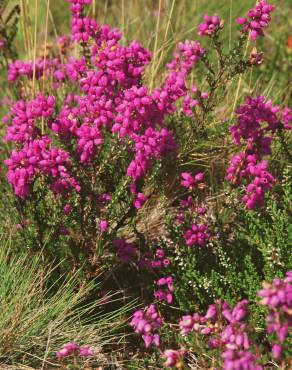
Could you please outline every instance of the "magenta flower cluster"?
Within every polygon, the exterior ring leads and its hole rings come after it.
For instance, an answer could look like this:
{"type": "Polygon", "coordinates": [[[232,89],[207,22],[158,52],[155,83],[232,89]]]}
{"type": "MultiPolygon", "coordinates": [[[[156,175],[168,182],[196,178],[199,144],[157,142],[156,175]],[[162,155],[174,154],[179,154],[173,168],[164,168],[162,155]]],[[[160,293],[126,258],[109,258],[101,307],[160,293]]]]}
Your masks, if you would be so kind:
{"type": "MultiPolygon", "coordinates": [[[[158,315],[157,306],[154,302],[149,307],[147,307],[143,310],[139,310],[134,313],[133,318],[130,323],[131,326],[135,328],[135,332],[142,335],[146,348],[147,348],[153,343],[156,347],[160,345],[160,337],[158,333],[152,334],[151,333],[150,337],[146,335],[148,326],[146,326],[146,332],[143,325],[143,331],[136,328],[140,328],[139,323],[145,324],[145,320],[147,321],[150,313],[154,318],[158,317],[158,322],[154,323],[155,324],[150,327],[159,329],[162,324],[163,320],[162,316],[158,315]]],[[[148,253],[141,258],[138,264],[139,267],[148,269],[151,273],[154,269],[164,269],[168,267],[172,262],[167,258],[163,249],[158,247],[155,252],[155,256],[151,255],[151,253],[148,253]]],[[[169,276],[165,276],[167,277],[162,277],[155,281],[155,285],[158,289],[154,291],[154,297],[158,303],[162,301],[167,304],[173,304],[174,281],[173,277],[169,276]]]]}
{"type": "Polygon", "coordinates": [[[163,364],[164,367],[172,367],[177,365],[182,362],[181,361],[186,351],[182,348],[177,350],[169,349],[165,350],[162,355],[162,359],[163,357],[165,360],[165,362],[163,364]]]}
{"type": "Polygon", "coordinates": [[[132,261],[137,255],[137,247],[132,243],[127,242],[124,238],[119,238],[121,239],[114,239],[112,243],[116,250],[119,258],[122,262],[128,263],[132,261]]]}
{"type": "Polygon", "coordinates": [[[237,23],[243,26],[242,32],[246,33],[250,32],[250,39],[254,41],[260,36],[264,36],[263,29],[267,28],[269,23],[271,19],[270,13],[274,10],[274,6],[266,2],[266,0],[259,0],[255,7],[249,10],[247,15],[249,19],[242,17],[237,18],[237,23]]]}
{"type": "Polygon", "coordinates": [[[218,15],[209,16],[208,14],[205,14],[203,18],[204,20],[198,27],[198,35],[203,36],[211,36],[215,34],[219,30],[223,27],[223,22],[221,22],[218,16],[218,15]]]}
{"type": "Polygon", "coordinates": [[[261,297],[261,304],[268,307],[269,312],[267,316],[267,332],[270,334],[275,333],[277,338],[276,342],[273,345],[272,351],[273,357],[277,360],[281,358],[284,343],[292,326],[292,271],[286,272],[286,278],[282,279],[278,278],[274,279],[271,284],[265,283],[264,288],[258,292],[258,296],[261,297]]]}
{"type": "Polygon", "coordinates": [[[182,172],[181,175],[182,178],[181,183],[182,186],[190,190],[192,190],[196,188],[198,188],[203,185],[202,184],[204,179],[204,174],[200,172],[195,175],[193,175],[187,172],[182,172]]]}
{"type": "Polygon", "coordinates": [[[171,261],[167,258],[166,258],[164,250],[160,248],[158,248],[155,253],[155,257],[151,260],[151,267],[154,268],[167,268],[171,263],[171,261]]]}
{"type": "Polygon", "coordinates": [[[62,348],[56,352],[57,359],[61,359],[70,356],[76,356],[89,357],[94,355],[94,352],[92,348],[88,346],[79,346],[77,343],[73,342],[69,342],[65,344],[64,344],[62,348]]]}
{"type": "Polygon", "coordinates": [[[154,292],[154,297],[159,301],[164,301],[170,304],[173,302],[173,294],[172,294],[174,290],[173,279],[170,275],[169,277],[163,277],[157,280],[156,284],[159,289],[154,292]]]}
{"type": "Polygon", "coordinates": [[[189,248],[195,245],[199,246],[203,246],[207,243],[205,242],[210,239],[210,235],[206,232],[207,228],[206,224],[199,225],[195,223],[191,225],[191,229],[189,229],[184,232],[184,236],[186,244],[189,248]]]}
{"type": "MultiPolygon", "coordinates": [[[[38,95],[36,99],[29,101],[23,92],[24,99],[15,103],[6,119],[7,123],[6,140],[17,143],[17,148],[6,162],[9,168],[9,180],[18,196],[25,197],[30,194],[35,179],[41,174],[49,182],[53,191],[57,194],[65,194],[74,189],[79,192],[81,187],[73,173],[72,159],[76,160],[76,152],[80,165],[91,166],[102,149],[105,141],[111,134],[132,156],[125,173],[132,181],[130,188],[132,194],[134,207],[139,210],[148,198],[136,184],[147,173],[153,161],[175,151],[177,147],[171,131],[165,123],[165,117],[176,112],[176,102],[188,94],[187,79],[196,63],[204,56],[205,51],[198,42],[188,40],[178,44],[172,60],[167,66],[167,73],[162,85],[151,92],[142,83],[142,77],[145,67],[151,62],[151,53],[135,41],[126,46],[120,44],[121,35],[120,31],[98,23],[85,15],[85,8],[91,1],[70,0],[72,17],[71,28],[71,37],[65,36],[58,39],[58,44],[62,57],[39,59],[27,62],[19,61],[10,64],[8,74],[9,81],[18,83],[19,79],[50,78],[55,89],[71,84],[75,93],[67,93],[60,105],[55,105],[55,97],[38,95]],[[80,43],[86,57],[75,58],[67,54],[74,42],[80,43]],[[68,151],[51,146],[46,137],[53,137],[52,142],[59,141],[68,151]],[[41,146],[45,152],[36,155],[30,149],[36,146],[41,146]],[[47,156],[52,152],[59,150],[56,159],[47,156]],[[50,169],[44,168],[44,160],[50,160],[50,169]],[[45,140],[46,146],[38,145],[45,140]]],[[[103,221],[100,231],[105,232],[106,227],[103,221]]]]}
{"type": "Polygon", "coordinates": [[[264,198],[265,192],[272,188],[276,180],[268,170],[268,162],[262,158],[272,153],[272,144],[276,132],[291,129],[291,111],[287,108],[283,109],[273,105],[271,100],[266,101],[265,96],[258,96],[257,98],[247,97],[244,103],[236,111],[238,123],[229,128],[235,144],[239,146],[244,142],[245,150],[235,155],[231,158],[229,167],[227,169],[226,180],[236,186],[244,185],[244,194],[242,201],[248,209],[253,209],[264,205],[264,198]]]}
{"type": "Polygon", "coordinates": [[[33,140],[25,143],[22,149],[18,150],[13,150],[9,159],[5,160],[5,163],[8,167],[8,172],[7,176],[8,180],[12,185],[17,196],[24,198],[29,194],[31,185],[35,179],[36,175],[41,174],[49,178],[51,190],[56,194],[66,195],[73,187],[78,192],[80,191],[80,187],[77,181],[70,174],[69,170],[71,163],[68,153],[61,149],[51,146],[51,141],[49,137],[43,136],[42,138],[33,140]]]}
{"type": "Polygon", "coordinates": [[[257,362],[260,359],[250,351],[251,344],[248,335],[248,325],[242,321],[246,318],[248,312],[248,300],[242,300],[232,309],[227,302],[220,302],[210,305],[205,315],[196,314],[183,316],[179,323],[180,330],[183,336],[187,335],[191,332],[195,332],[201,334],[205,339],[210,350],[211,349],[219,348],[222,352],[223,366],[221,367],[225,370],[234,369],[238,370],[249,369],[263,369],[257,362]]]}
{"type": "Polygon", "coordinates": [[[188,172],[181,172],[181,186],[185,188],[189,191],[191,195],[187,195],[187,197],[180,200],[180,204],[181,208],[180,212],[176,214],[175,219],[176,223],[183,228],[183,237],[187,246],[189,247],[198,246],[204,246],[210,238],[210,234],[208,232],[206,223],[199,223],[199,219],[203,217],[206,213],[206,208],[202,206],[196,202],[193,195],[193,191],[202,189],[205,187],[204,178],[204,174],[200,172],[196,174],[192,174],[188,172]]]}
{"type": "Polygon", "coordinates": [[[166,257],[165,252],[162,248],[157,248],[159,249],[156,249],[155,253],[151,252],[151,251],[141,254],[140,258],[138,262],[138,267],[141,268],[147,269],[148,271],[153,272],[153,270],[161,269],[165,269],[171,265],[171,261],[170,259],[166,257]]]}
{"type": "Polygon", "coordinates": [[[201,92],[196,85],[193,85],[189,90],[189,92],[184,96],[183,101],[182,109],[183,113],[187,116],[192,117],[194,116],[194,109],[197,107],[201,107],[203,104],[204,100],[207,100],[210,96],[208,92],[201,92]]]}
{"type": "Polygon", "coordinates": [[[156,306],[152,304],[143,310],[139,310],[134,313],[130,324],[134,329],[136,333],[141,334],[146,348],[148,348],[152,344],[156,346],[160,346],[160,337],[156,330],[160,328],[163,324],[163,320],[157,310],[156,306]]]}
{"type": "Polygon", "coordinates": [[[50,118],[54,112],[55,100],[54,96],[50,96],[47,98],[40,94],[37,98],[31,101],[27,102],[20,100],[15,103],[12,107],[10,113],[9,118],[7,117],[9,124],[7,127],[7,131],[5,139],[8,142],[25,143],[36,138],[40,133],[38,129],[36,124],[38,119],[50,118]]]}
{"type": "MultiPolygon", "coordinates": [[[[260,349],[254,337],[254,328],[249,325],[248,320],[249,312],[248,307],[250,303],[246,299],[239,302],[232,308],[228,303],[219,300],[209,306],[204,315],[196,313],[183,316],[178,323],[180,333],[184,339],[192,333],[197,337],[196,341],[201,340],[205,343],[207,351],[211,351],[210,355],[214,354],[213,350],[221,352],[220,368],[224,370],[262,370],[260,349]]],[[[259,291],[258,295],[261,299],[260,304],[267,306],[269,311],[267,315],[267,325],[266,330],[268,334],[276,333],[277,339],[272,345],[271,356],[276,360],[281,360],[284,346],[292,324],[291,318],[292,300],[292,272],[288,271],[284,279],[276,278],[271,284],[263,283],[264,289],[259,291]]],[[[167,325],[157,311],[156,306],[153,304],[134,313],[130,324],[136,332],[142,335],[147,349],[152,343],[156,346],[161,346],[159,335],[155,336],[154,329],[159,329],[162,325],[167,325]],[[149,332],[150,336],[144,337],[149,332]]],[[[161,352],[165,367],[175,367],[178,363],[182,366],[183,358],[189,351],[183,347],[177,350],[171,349],[161,352]]],[[[162,285],[167,284],[167,278],[162,278],[160,282],[162,285]]]]}
{"type": "Polygon", "coordinates": [[[227,170],[227,174],[226,179],[231,182],[236,178],[236,185],[241,185],[240,181],[244,181],[245,180],[249,182],[245,189],[246,194],[242,197],[242,201],[247,209],[253,209],[256,207],[260,207],[264,205],[264,196],[266,191],[272,188],[275,181],[274,177],[267,171],[268,165],[268,161],[262,161],[257,164],[257,157],[254,155],[247,155],[244,151],[238,155],[234,155],[231,159],[230,164],[227,170]]]}
{"type": "MultiPolygon", "coordinates": [[[[246,322],[248,318],[248,300],[242,300],[232,308],[227,302],[218,301],[214,304],[210,305],[204,316],[198,313],[183,316],[179,322],[180,334],[185,337],[191,333],[195,333],[201,336],[204,340],[209,350],[220,349],[222,361],[222,370],[238,370],[251,369],[260,370],[264,368],[259,364],[261,359],[260,350],[255,341],[251,339],[254,329],[246,322]]],[[[269,284],[264,282],[262,290],[258,291],[258,295],[261,299],[259,303],[268,307],[268,313],[266,319],[266,330],[268,334],[276,334],[276,341],[272,339],[272,346],[271,355],[274,359],[279,361],[282,359],[283,349],[287,340],[292,323],[292,318],[291,314],[292,306],[292,272],[288,271],[284,279],[276,278],[269,284]]]]}

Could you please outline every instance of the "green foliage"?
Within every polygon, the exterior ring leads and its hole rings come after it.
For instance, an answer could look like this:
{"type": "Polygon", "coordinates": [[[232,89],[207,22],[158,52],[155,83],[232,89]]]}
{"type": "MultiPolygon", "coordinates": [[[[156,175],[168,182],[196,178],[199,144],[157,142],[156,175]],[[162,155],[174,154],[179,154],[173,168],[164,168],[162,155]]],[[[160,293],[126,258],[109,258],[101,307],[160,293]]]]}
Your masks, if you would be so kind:
{"type": "Polygon", "coordinates": [[[239,230],[239,237],[247,241],[250,245],[259,250],[262,255],[263,261],[263,269],[265,277],[270,280],[277,274],[282,276],[285,271],[291,269],[292,265],[292,257],[290,251],[292,243],[292,220],[291,207],[292,191],[291,184],[292,168],[290,164],[284,169],[282,182],[275,193],[270,194],[267,198],[267,208],[261,213],[247,213],[243,214],[245,221],[242,229],[239,230]]]}
{"type": "Polygon", "coordinates": [[[264,210],[248,212],[237,205],[237,201],[232,200],[233,195],[230,195],[230,202],[227,195],[226,203],[233,204],[233,210],[229,209],[225,212],[218,213],[214,221],[214,234],[212,239],[206,247],[186,249],[172,220],[168,220],[172,240],[176,240],[173,260],[175,273],[177,277],[175,294],[180,306],[186,310],[193,310],[199,306],[205,306],[215,299],[220,298],[234,303],[243,298],[248,298],[252,303],[256,303],[256,292],[260,289],[262,281],[270,281],[276,276],[282,277],[292,266],[292,262],[290,250],[292,244],[291,191],[291,166],[287,166],[285,170],[282,183],[275,192],[267,196],[267,206],[264,210]]]}

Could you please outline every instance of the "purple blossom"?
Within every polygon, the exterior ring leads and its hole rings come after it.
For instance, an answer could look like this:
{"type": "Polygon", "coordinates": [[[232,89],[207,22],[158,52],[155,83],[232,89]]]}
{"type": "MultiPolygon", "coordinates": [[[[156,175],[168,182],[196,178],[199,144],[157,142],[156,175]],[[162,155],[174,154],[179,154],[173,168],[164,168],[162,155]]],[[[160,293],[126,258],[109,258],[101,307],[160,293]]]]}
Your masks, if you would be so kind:
{"type": "Polygon", "coordinates": [[[36,120],[40,118],[49,118],[53,114],[54,110],[55,100],[54,96],[50,96],[47,98],[40,94],[37,98],[31,101],[27,102],[20,100],[13,105],[11,109],[11,120],[7,127],[7,132],[5,138],[6,141],[12,141],[16,142],[25,143],[37,137],[40,133],[40,129],[36,125],[36,120]]]}
{"type": "Polygon", "coordinates": [[[80,346],[79,351],[79,355],[83,357],[89,357],[94,355],[94,353],[93,349],[89,346],[80,346]]]}
{"type": "Polygon", "coordinates": [[[173,302],[173,295],[172,293],[174,292],[173,279],[170,275],[169,277],[163,277],[156,281],[156,285],[161,289],[159,289],[154,292],[154,297],[160,301],[164,301],[170,304],[173,302]]]}
{"type": "Polygon", "coordinates": [[[242,200],[247,209],[253,209],[264,205],[264,196],[267,191],[271,189],[276,181],[272,174],[268,172],[268,162],[262,158],[272,153],[271,147],[273,139],[273,134],[277,131],[285,129],[289,129],[290,124],[289,109],[285,108],[280,116],[281,107],[273,105],[271,100],[266,101],[265,97],[261,96],[255,98],[247,97],[244,103],[236,110],[238,123],[229,128],[235,144],[239,146],[242,142],[245,143],[245,151],[235,155],[231,158],[229,166],[227,170],[226,180],[237,186],[244,185],[244,189],[245,193],[242,200]]]}
{"type": "Polygon", "coordinates": [[[277,342],[273,346],[272,354],[275,359],[280,359],[282,351],[282,346],[286,339],[292,324],[291,314],[292,304],[292,272],[288,271],[285,279],[275,278],[271,284],[264,283],[264,288],[258,292],[258,296],[261,297],[260,303],[268,307],[269,311],[266,321],[267,325],[267,331],[269,334],[274,333],[277,335],[277,342]]]}
{"type": "Polygon", "coordinates": [[[133,203],[134,203],[135,208],[138,209],[142,208],[142,207],[147,200],[149,198],[143,193],[138,193],[135,198],[133,203]]]}
{"type": "Polygon", "coordinates": [[[175,350],[171,349],[167,349],[162,353],[162,357],[166,360],[165,361],[163,365],[165,367],[172,367],[179,363],[182,359],[184,355],[187,352],[183,349],[175,350]]]}
{"type": "Polygon", "coordinates": [[[65,215],[66,213],[66,215],[70,214],[73,208],[70,204],[66,204],[63,209],[65,215]]]}
{"type": "Polygon", "coordinates": [[[118,256],[121,260],[123,262],[130,262],[137,254],[137,250],[136,246],[132,243],[128,243],[125,239],[121,238],[122,239],[116,239],[112,242],[114,247],[116,248],[118,256]]]}
{"type": "Polygon", "coordinates": [[[237,23],[243,26],[242,31],[244,33],[250,33],[250,39],[254,41],[260,36],[264,36],[263,29],[268,27],[268,25],[271,19],[270,14],[275,8],[273,5],[269,4],[264,0],[259,0],[254,8],[250,9],[247,15],[249,19],[243,17],[237,18],[237,23]]]}
{"type": "Polygon", "coordinates": [[[188,188],[188,189],[201,188],[203,184],[204,178],[204,174],[200,172],[195,175],[193,175],[187,172],[182,172],[181,175],[182,178],[181,183],[182,186],[188,188]]]}
{"type": "Polygon", "coordinates": [[[203,36],[213,36],[219,30],[223,28],[223,26],[224,22],[220,21],[218,15],[208,16],[210,15],[205,14],[203,18],[204,20],[204,22],[199,25],[198,30],[198,35],[203,36]]]}
{"type": "Polygon", "coordinates": [[[145,347],[148,348],[152,345],[159,346],[160,344],[160,335],[154,332],[161,327],[163,323],[163,319],[159,314],[154,304],[150,305],[143,310],[139,310],[134,313],[130,324],[134,329],[137,334],[141,334],[144,341],[145,347]]]}
{"type": "Polygon", "coordinates": [[[101,233],[105,233],[107,231],[108,227],[108,221],[106,220],[102,220],[104,219],[100,220],[99,226],[100,228],[101,233]]]}
{"type": "Polygon", "coordinates": [[[233,351],[235,350],[228,349],[222,353],[222,357],[224,361],[223,366],[223,370],[262,370],[263,368],[262,366],[257,364],[258,359],[255,355],[248,351],[233,351]]]}
{"type": "Polygon", "coordinates": [[[79,347],[77,343],[73,342],[69,342],[65,344],[64,344],[62,349],[58,350],[56,353],[57,358],[61,358],[69,356],[73,354],[78,354],[79,350],[79,347]]]}
{"type": "Polygon", "coordinates": [[[65,344],[64,343],[63,348],[62,348],[56,352],[56,355],[58,359],[63,359],[61,358],[67,357],[71,355],[78,356],[86,357],[91,356],[95,353],[94,352],[92,348],[88,346],[80,346],[76,343],[74,342],[70,342],[65,344]]]}
{"type": "Polygon", "coordinates": [[[184,237],[187,247],[191,247],[195,245],[200,246],[204,246],[209,239],[210,239],[210,235],[206,232],[208,227],[204,224],[199,225],[195,223],[193,223],[191,229],[186,230],[184,233],[184,237]]]}
{"type": "Polygon", "coordinates": [[[17,196],[24,198],[29,194],[31,185],[34,179],[37,174],[43,174],[50,177],[52,190],[57,194],[62,193],[66,188],[66,192],[72,188],[73,188],[78,192],[80,191],[80,187],[77,181],[70,174],[69,169],[71,165],[69,154],[61,149],[51,146],[51,142],[49,138],[44,135],[41,139],[32,141],[24,145],[23,149],[19,150],[20,151],[13,150],[10,158],[5,160],[4,162],[8,167],[8,172],[7,176],[8,180],[12,185],[17,196]]]}

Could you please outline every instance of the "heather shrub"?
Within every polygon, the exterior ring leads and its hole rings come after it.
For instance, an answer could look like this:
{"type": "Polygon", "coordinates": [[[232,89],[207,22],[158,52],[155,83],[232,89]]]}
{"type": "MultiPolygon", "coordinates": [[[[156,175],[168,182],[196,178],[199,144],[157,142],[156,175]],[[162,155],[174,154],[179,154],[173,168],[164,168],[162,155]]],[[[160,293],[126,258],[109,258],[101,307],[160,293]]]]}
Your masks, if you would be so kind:
{"type": "MultiPolygon", "coordinates": [[[[5,193],[1,207],[10,209],[10,216],[0,221],[3,229],[13,236],[15,254],[25,249],[56,268],[57,274],[73,275],[80,285],[97,279],[104,291],[122,289],[124,296],[121,306],[134,296],[143,306],[133,313],[128,325],[142,338],[138,345],[135,336],[129,337],[124,357],[128,360],[129,353],[136,353],[130,366],[193,368],[256,369],[277,364],[285,368],[289,358],[288,331],[291,324],[291,271],[290,245],[291,217],[291,154],[289,149],[292,114],[286,103],[289,93],[284,94],[282,99],[273,95],[263,82],[257,83],[264,72],[265,55],[261,48],[274,14],[275,6],[260,0],[245,14],[238,14],[236,30],[227,48],[225,22],[220,15],[205,15],[198,26],[196,40],[180,41],[167,56],[163,69],[156,42],[153,53],[137,41],[126,40],[118,29],[99,24],[91,15],[96,9],[90,0],[69,0],[71,17],[71,34],[59,37],[30,60],[10,60],[6,76],[14,97],[5,116],[2,152],[6,169],[1,172],[5,193]],[[255,88],[242,87],[243,76],[249,76],[255,88]],[[271,284],[260,291],[263,280],[271,284]],[[234,92],[232,102],[227,98],[230,90],[234,92]],[[159,69],[160,77],[154,78],[159,69]]],[[[90,343],[64,341],[58,346],[57,357],[64,366],[81,366],[83,356],[91,358],[94,353],[90,343]]],[[[95,302],[94,293],[88,299],[95,302]]],[[[57,290],[59,280],[52,286],[57,290]]]]}
{"type": "Polygon", "coordinates": [[[175,293],[181,307],[188,309],[204,305],[219,297],[226,299],[230,302],[234,302],[242,296],[254,300],[263,280],[270,280],[275,276],[284,276],[286,271],[291,265],[290,249],[291,243],[291,216],[290,212],[291,206],[291,166],[284,168],[282,182],[275,193],[269,195],[266,200],[266,207],[253,212],[247,212],[238,203],[238,199],[232,194],[225,193],[225,205],[229,207],[223,212],[221,207],[218,215],[214,210],[215,219],[213,226],[217,236],[210,241],[208,250],[191,251],[183,249],[178,235],[179,232],[170,220],[171,242],[177,240],[172,257],[173,274],[177,275],[177,287],[175,293]],[[189,296],[195,299],[189,300],[189,296]]]}

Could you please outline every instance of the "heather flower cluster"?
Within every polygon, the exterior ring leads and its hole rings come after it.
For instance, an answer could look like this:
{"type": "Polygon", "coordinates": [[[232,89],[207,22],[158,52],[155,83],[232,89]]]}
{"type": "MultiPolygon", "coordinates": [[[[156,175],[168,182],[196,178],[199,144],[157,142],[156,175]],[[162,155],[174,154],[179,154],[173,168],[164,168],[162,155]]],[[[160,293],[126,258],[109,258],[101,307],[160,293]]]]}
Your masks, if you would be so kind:
{"type": "MultiPolygon", "coordinates": [[[[260,363],[261,357],[258,346],[254,338],[254,330],[248,323],[248,300],[239,301],[233,308],[227,303],[219,300],[214,304],[210,305],[203,316],[198,313],[183,316],[179,322],[180,333],[186,340],[193,332],[197,337],[195,344],[199,338],[205,343],[207,351],[219,349],[221,352],[221,365],[223,370],[235,369],[236,370],[253,369],[260,370],[264,368],[260,363]]],[[[292,273],[289,271],[284,279],[277,278],[270,284],[265,283],[264,288],[257,293],[261,299],[260,304],[267,306],[269,310],[267,317],[267,327],[266,329],[268,334],[276,333],[277,339],[272,348],[271,355],[276,361],[281,359],[285,340],[287,340],[289,334],[289,330],[292,324],[291,320],[292,298],[291,287],[292,289],[291,280],[292,273]]],[[[179,351],[168,350],[163,353],[161,357],[167,359],[166,364],[170,367],[176,366],[177,359],[189,352],[184,348],[182,353],[179,351]]]]}
{"type": "Polygon", "coordinates": [[[192,190],[196,188],[202,188],[203,186],[204,174],[200,172],[195,175],[193,175],[187,172],[182,172],[184,173],[181,173],[182,180],[181,181],[181,185],[189,190],[192,190]]]}
{"type": "Polygon", "coordinates": [[[156,253],[150,252],[151,251],[141,254],[138,264],[139,268],[148,270],[148,271],[152,272],[155,270],[164,269],[170,266],[171,265],[171,261],[170,259],[166,257],[165,252],[162,248],[158,248],[155,252],[156,253]]]}
{"type": "Polygon", "coordinates": [[[170,259],[166,257],[164,249],[158,248],[155,253],[155,255],[154,259],[152,259],[151,263],[151,267],[154,268],[167,268],[171,263],[170,259]]]}
{"type": "Polygon", "coordinates": [[[115,247],[118,256],[121,261],[127,263],[133,260],[137,255],[137,250],[136,246],[132,243],[127,242],[125,239],[121,238],[120,239],[116,239],[112,242],[114,247],[115,247]]]}
{"type": "Polygon", "coordinates": [[[134,313],[130,324],[134,329],[137,334],[141,334],[146,348],[150,348],[150,345],[159,346],[160,344],[160,336],[156,331],[161,327],[163,323],[163,319],[160,315],[155,305],[151,303],[151,305],[147,307],[143,310],[139,310],[134,313]]]}
{"type": "MultiPolygon", "coordinates": [[[[67,93],[59,110],[55,105],[55,97],[40,95],[32,101],[22,100],[15,103],[7,117],[7,129],[6,140],[24,144],[21,151],[14,152],[13,156],[6,163],[9,167],[9,179],[15,190],[16,195],[25,197],[29,194],[37,174],[49,175],[48,171],[42,171],[43,156],[48,155],[34,156],[30,168],[20,159],[15,163],[16,156],[31,155],[27,149],[51,135],[57,137],[70,150],[61,152],[67,163],[62,162],[63,170],[55,171],[52,175],[55,179],[51,186],[55,193],[60,194],[73,188],[77,191],[81,190],[77,180],[69,174],[68,167],[71,162],[70,153],[75,150],[82,166],[91,166],[103,146],[105,140],[111,133],[127,151],[133,152],[133,158],[129,163],[125,174],[133,181],[130,186],[134,207],[139,210],[147,199],[146,195],[137,188],[136,184],[148,171],[153,160],[158,160],[163,156],[175,151],[177,147],[171,131],[164,125],[164,117],[176,111],[176,101],[187,94],[187,78],[195,64],[206,52],[196,41],[188,41],[179,44],[172,61],[167,65],[168,73],[161,87],[154,89],[151,94],[141,83],[144,70],[151,60],[151,53],[142,47],[136,40],[127,47],[120,44],[121,34],[119,30],[113,29],[106,25],[100,25],[94,20],[84,16],[85,7],[90,1],[69,1],[71,5],[72,21],[72,32],[71,39],[65,36],[57,39],[64,53],[64,59],[49,58],[45,61],[41,58],[33,62],[16,61],[9,66],[8,77],[9,81],[16,81],[21,77],[31,79],[51,76],[55,89],[68,81],[77,87],[77,93],[67,93]],[[80,43],[90,54],[91,66],[83,55],[79,60],[66,55],[72,42],[80,43]],[[89,40],[93,41],[93,45],[89,46],[89,40]]],[[[106,227],[101,225],[101,232],[105,231],[106,227]]]]}
{"type": "Polygon", "coordinates": [[[276,333],[276,340],[273,345],[272,352],[273,357],[277,360],[281,358],[283,349],[283,344],[288,336],[292,326],[292,272],[290,271],[286,273],[286,278],[283,279],[275,278],[271,284],[265,283],[264,288],[258,292],[258,295],[261,299],[260,303],[268,308],[269,312],[266,319],[267,327],[267,331],[269,334],[276,333]]]}
{"type": "Polygon", "coordinates": [[[269,23],[271,19],[270,13],[274,10],[274,6],[266,2],[266,0],[259,0],[255,7],[248,11],[248,18],[242,17],[237,18],[237,23],[243,26],[242,31],[244,33],[249,33],[250,39],[254,41],[260,36],[264,36],[263,29],[267,28],[269,23]]]}
{"type": "Polygon", "coordinates": [[[185,350],[183,349],[174,350],[172,349],[168,349],[163,352],[162,356],[165,360],[165,362],[163,364],[164,367],[170,367],[177,366],[177,368],[181,368],[182,366],[182,360],[185,353],[185,350]]]}
{"type": "Polygon", "coordinates": [[[185,336],[192,332],[200,333],[205,339],[207,346],[210,350],[218,348],[222,351],[221,355],[223,362],[222,368],[225,370],[230,369],[262,369],[261,365],[257,365],[258,357],[250,351],[251,344],[248,335],[248,325],[243,321],[246,317],[248,312],[248,301],[242,300],[232,309],[227,302],[220,302],[210,305],[205,315],[196,314],[183,316],[179,323],[181,334],[185,336]]]}
{"type": "Polygon", "coordinates": [[[195,223],[191,225],[191,229],[189,229],[184,232],[184,236],[186,244],[189,248],[195,245],[199,246],[203,246],[205,245],[207,240],[209,240],[210,236],[206,231],[207,230],[207,226],[205,224],[199,225],[195,223]]]}
{"type": "Polygon", "coordinates": [[[25,143],[22,149],[18,150],[13,150],[9,159],[5,160],[5,163],[8,167],[8,172],[7,176],[8,180],[12,185],[16,195],[22,198],[26,197],[30,191],[30,187],[37,175],[40,174],[47,176],[49,178],[51,190],[56,194],[65,194],[72,189],[74,189],[78,192],[80,191],[80,187],[75,178],[71,176],[69,170],[71,163],[68,152],[50,145],[51,141],[49,137],[43,136],[42,138],[33,140],[25,143]]]}
{"type": "Polygon", "coordinates": [[[173,302],[173,294],[174,288],[173,283],[173,279],[170,275],[169,277],[163,277],[156,281],[156,285],[160,288],[154,292],[154,297],[159,301],[164,301],[170,304],[173,302]]]}
{"type": "Polygon", "coordinates": [[[31,101],[27,102],[20,100],[15,103],[11,108],[10,115],[6,117],[7,127],[7,131],[6,135],[4,139],[8,142],[25,143],[37,137],[39,133],[36,123],[37,119],[49,118],[54,113],[55,99],[54,95],[47,98],[40,94],[37,98],[31,101]]]}
{"type": "Polygon", "coordinates": [[[230,132],[233,138],[234,143],[239,147],[243,142],[245,149],[231,158],[229,167],[227,169],[226,180],[236,186],[244,185],[244,195],[241,200],[248,209],[253,209],[264,205],[264,195],[272,187],[275,182],[275,178],[268,170],[268,164],[267,160],[262,160],[264,156],[272,155],[272,143],[277,132],[291,129],[291,111],[287,108],[282,109],[278,106],[273,106],[272,101],[266,100],[264,96],[258,96],[257,98],[247,97],[244,103],[236,111],[238,123],[230,127],[230,132]]]}
{"type": "Polygon", "coordinates": [[[187,189],[189,193],[186,198],[183,198],[180,202],[181,209],[175,218],[177,224],[183,228],[183,235],[185,243],[188,247],[199,246],[205,246],[207,241],[210,239],[210,235],[208,232],[206,223],[199,223],[204,216],[206,212],[206,208],[201,206],[194,198],[194,191],[201,190],[205,188],[204,177],[204,173],[200,172],[195,174],[192,174],[188,172],[181,172],[181,186],[187,189]]]}
{"type": "Polygon", "coordinates": [[[65,344],[64,344],[62,348],[56,352],[56,355],[58,359],[62,359],[69,356],[74,356],[89,357],[94,355],[94,352],[92,348],[88,346],[79,346],[77,343],[73,342],[69,342],[65,344]]]}
{"type": "MultiPolygon", "coordinates": [[[[160,346],[160,336],[157,334],[149,336],[146,335],[148,326],[146,326],[146,331],[144,330],[145,320],[149,322],[149,315],[154,319],[158,318],[158,321],[152,322],[151,330],[154,328],[158,328],[162,326],[163,320],[162,316],[159,315],[157,309],[159,302],[163,302],[168,305],[173,303],[173,293],[175,289],[174,284],[174,280],[172,276],[168,276],[162,277],[155,281],[156,290],[154,290],[154,297],[157,302],[150,305],[143,310],[139,310],[134,313],[130,325],[134,328],[136,333],[141,334],[147,349],[152,343],[156,346],[160,346]],[[143,330],[139,330],[140,326],[138,326],[143,324],[143,330]]],[[[157,248],[154,257],[150,252],[143,255],[138,264],[139,268],[145,268],[151,272],[158,269],[165,269],[170,266],[171,262],[166,256],[164,250],[161,248],[157,248]]]]}
{"type": "Polygon", "coordinates": [[[215,34],[219,30],[223,28],[223,26],[224,22],[220,21],[218,15],[208,16],[210,15],[205,14],[203,18],[204,20],[204,22],[199,25],[198,30],[198,35],[203,36],[211,36],[215,34]]]}

